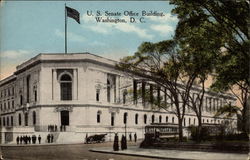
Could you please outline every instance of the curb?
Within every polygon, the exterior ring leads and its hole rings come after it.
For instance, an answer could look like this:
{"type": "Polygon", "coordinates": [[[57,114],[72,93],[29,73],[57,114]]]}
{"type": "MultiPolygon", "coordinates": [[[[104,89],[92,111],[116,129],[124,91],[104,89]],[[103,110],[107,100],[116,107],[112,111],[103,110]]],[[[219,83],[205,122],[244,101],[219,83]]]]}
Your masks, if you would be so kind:
{"type": "Polygon", "coordinates": [[[190,159],[184,158],[186,159],[181,158],[177,158],[167,157],[160,156],[146,155],[142,155],[134,153],[125,153],[121,152],[109,151],[99,150],[93,149],[89,149],[89,151],[94,152],[102,153],[111,154],[121,155],[134,156],[139,157],[152,158],[161,159],[176,160],[192,160],[194,159],[190,159]]]}

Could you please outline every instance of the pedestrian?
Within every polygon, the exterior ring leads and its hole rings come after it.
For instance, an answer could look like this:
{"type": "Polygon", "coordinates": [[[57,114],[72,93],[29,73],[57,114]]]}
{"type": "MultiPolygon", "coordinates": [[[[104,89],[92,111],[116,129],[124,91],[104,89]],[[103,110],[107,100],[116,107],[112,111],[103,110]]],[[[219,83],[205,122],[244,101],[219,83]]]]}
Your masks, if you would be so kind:
{"type": "Polygon", "coordinates": [[[41,143],[41,136],[39,134],[38,139],[40,145],[41,143]]]}
{"type": "Polygon", "coordinates": [[[53,138],[54,138],[52,133],[51,136],[51,143],[53,143],[53,138]]]}
{"type": "Polygon", "coordinates": [[[25,144],[29,143],[28,142],[28,138],[26,134],[24,137],[25,144]]]}
{"type": "Polygon", "coordinates": [[[36,143],[37,138],[35,134],[34,136],[34,144],[36,144],[36,143]]]}
{"type": "Polygon", "coordinates": [[[124,141],[125,143],[124,139],[124,135],[122,135],[121,142],[121,150],[124,150],[125,148],[125,144],[124,141]]]}
{"type": "Polygon", "coordinates": [[[19,136],[17,136],[16,141],[17,144],[19,144],[19,136]]]}
{"type": "Polygon", "coordinates": [[[113,150],[115,151],[119,151],[119,138],[116,132],[114,139],[113,150]]]}
{"type": "Polygon", "coordinates": [[[28,136],[28,141],[30,145],[31,143],[31,138],[32,137],[28,136]]]}
{"type": "Polygon", "coordinates": [[[31,140],[32,140],[32,144],[35,144],[35,139],[34,135],[32,135],[31,140]]]}
{"type": "Polygon", "coordinates": [[[130,132],[129,137],[130,141],[132,141],[132,136],[130,132]]]}
{"type": "Polygon", "coordinates": [[[137,134],[135,132],[134,137],[135,144],[137,141],[137,134]]]}
{"type": "Polygon", "coordinates": [[[48,143],[50,143],[50,137],[51,139],[50,134],[49,135],[48,133],[47,138],[48,143]]]}
{"type": "Polygon", "coordinates": [[[20,136],[20,144],[22,144],[23,138],[23,136],[20,136]]]}
{"type": "Polygon", "coordinates": [[[85,141],[86,144],[88,144],[88,134],[86,134],[85,141]]]}

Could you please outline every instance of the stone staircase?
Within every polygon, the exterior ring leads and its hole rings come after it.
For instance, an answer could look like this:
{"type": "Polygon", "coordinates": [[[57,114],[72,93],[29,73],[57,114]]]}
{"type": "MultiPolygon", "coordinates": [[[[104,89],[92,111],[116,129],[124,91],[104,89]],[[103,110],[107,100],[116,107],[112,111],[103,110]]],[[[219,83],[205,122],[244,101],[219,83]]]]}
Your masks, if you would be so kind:
{"type": "Polygon", "coordinates": [[[59,143],[83,143],[85,140],[85,135],[86,137],[85,133],[69,132],[58,132],[57,137],[55,140],[57,140],[54,142],[59,143]]]}

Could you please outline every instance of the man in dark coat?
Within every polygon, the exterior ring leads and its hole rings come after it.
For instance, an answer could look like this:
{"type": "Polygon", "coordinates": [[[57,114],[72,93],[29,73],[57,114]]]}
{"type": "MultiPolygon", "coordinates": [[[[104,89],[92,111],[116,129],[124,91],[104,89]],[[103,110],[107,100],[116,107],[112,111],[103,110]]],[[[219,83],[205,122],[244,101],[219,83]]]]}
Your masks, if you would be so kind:
{"type": "Polygon", "coordinates": [[[16,141],[17,144],[19,144],[19,136],[17,136],[16,141]]]}
{"type": "Polygon", "coordinates": [[[132,141],[132,136],[130,132],[129,136],[129,140],[132,141]]]}
{"type": "Polygon", "coordinates": [[[134,140],[136,143],[137,139],[137,136],[135,132],[134,136],[134,140]]]}
{"type": "Polygon", "coordinates": [[[23,136],[20,136],[20,144],[22,144],[23,140],[23,136]]]}
{"type": "Polygon", "coordinates": [[[116,132],[114,139],[113,150],[115,151],[119,151],[119,142],[117,133],[116,132]]]}
{"type": "Polygon", "coordinates": [[[50,137],[51,139],[50,134],[49,135],[48,133],[47,138],[48,143],[50,143],[50,137]]]}
{"type": "Polygon", "coordinates": [[[51,136],[51,143],[53,143],[53,138],[54,138],[52,133],[51,136]]]}
{"type": "Polygon", "coordinates": [[[38,139],[40,145],[41,143],[41,136],[39,134],[38,139]]]}

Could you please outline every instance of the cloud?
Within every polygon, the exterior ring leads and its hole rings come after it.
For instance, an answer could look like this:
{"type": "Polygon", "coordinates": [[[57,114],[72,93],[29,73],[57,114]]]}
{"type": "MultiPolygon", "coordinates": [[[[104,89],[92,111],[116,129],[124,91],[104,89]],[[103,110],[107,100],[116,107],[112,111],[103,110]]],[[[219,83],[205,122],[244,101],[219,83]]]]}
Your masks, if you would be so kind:
{"type": "MultiPolygon", "coordinates": [[[[112,34],[114,30],[126,33],[134,33],[140,37],[142,38],[151,39],[153,38],[153,35],[149,34],[147,30],[139,27],[134,24],[129,23],[108,23],[96,22],[96,20],[94,16],[87,16],[86,14],[81,17],[81,18],[84,23],[83,23],[82,27],[93,31],[94,32],[104,34],[112,34]]],[[[123,16],[122,17],[118,17],[116,18],[124,19],[128,22],[129,22],[129,17],[123,16]]],[[[103,20],[104,19],[108,18],[106,16],[102,16],[103,20]]]]}
{"type": "Polygon", "coordinates": [[[25,50],[6,50],[8,51],[4,51],[0,53],[0,57],[3,58],[15,59],[20,57],[24,57],[23,56],[31,54],[32,52],[25,50]]]}
{"type": "Polygon", "coordinates": [[[165,34],[170,34],[168,33],[172,32],[173,33],[174,32],[174,28],[172,26],[165,24],[160,24],[156,25],[151,25],[150,28],[156,31],[162,33],[160,34],[164,34],[163,36],[165,36],[165,34]]]}
{"type": "Polygon", "coordinates": [[[0,80],[2,80],[13,74],[13,72],[17,71],[16,70],[16,66],[14,65],[6,65],[2,66],[1,64],[0,71],[0,80]]]}
{"type": "Polygon", "coordinates": [[[165,23],[178,22],[178,20],[177,16],[174,16],[169,13],[165,13],[164,15],[166,16],[148,16],[147,18],[152,21],[160,23],[165,23]]]}
{"type": "MultiPolygon", "coordinates": [[[[68,40],[78,42],[84,42],[85,41],[85,37],[81,36],[71,32],[67,32],[68,40]]],[[[55,32],[56,36],[63,38],[65,37],[65,32],[63,32],[58,29],[56,29],[55,32]]]]}

